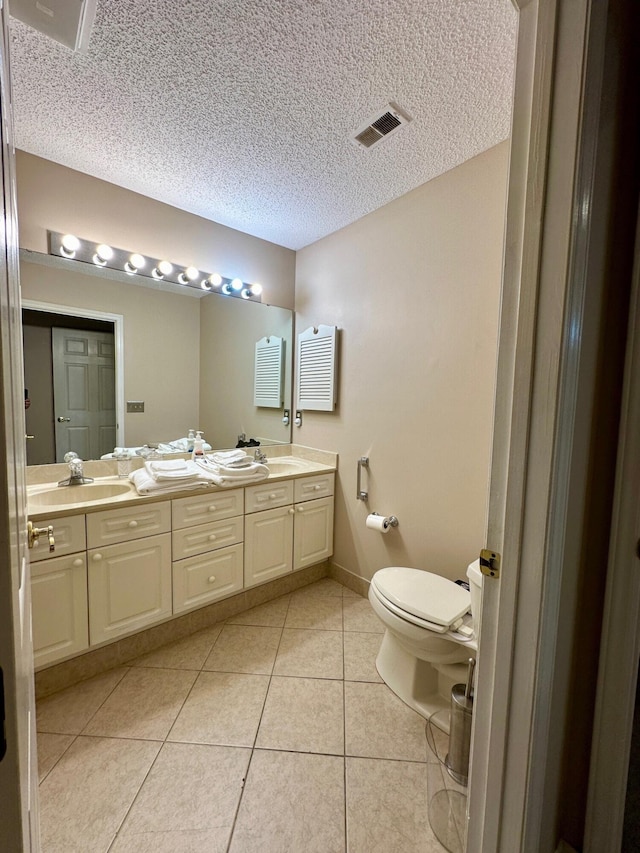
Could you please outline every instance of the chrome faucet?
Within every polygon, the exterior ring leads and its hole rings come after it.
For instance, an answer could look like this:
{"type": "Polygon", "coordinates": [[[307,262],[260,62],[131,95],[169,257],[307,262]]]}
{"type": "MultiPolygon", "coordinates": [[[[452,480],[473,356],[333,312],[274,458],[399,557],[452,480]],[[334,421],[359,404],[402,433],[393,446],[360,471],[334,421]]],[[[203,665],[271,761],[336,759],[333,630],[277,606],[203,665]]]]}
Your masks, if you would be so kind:
{"type": "Polygon", "coordinates": [[[254,459],[256,462],[263,463],[267,461],[267,457],[259,448],[254,451],[254,459]]]}
{"type": "Polygon", "coordinates": [[[66,479],[58,482],[58,486],[75,486],[93,482],[93,478],[85,477],[83,471],[83,461],[76,452],[71,451],[64,455],[64,461],[69,464],[70,476],[66,479]]]}

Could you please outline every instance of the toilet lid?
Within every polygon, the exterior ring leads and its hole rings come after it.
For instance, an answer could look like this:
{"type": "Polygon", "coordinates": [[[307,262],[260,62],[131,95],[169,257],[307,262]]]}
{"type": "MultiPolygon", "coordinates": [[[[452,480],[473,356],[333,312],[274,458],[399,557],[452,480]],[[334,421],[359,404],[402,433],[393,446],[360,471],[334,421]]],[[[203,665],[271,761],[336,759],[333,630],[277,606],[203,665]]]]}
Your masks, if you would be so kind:
{"type": "Polygon", "coordinates": [[[440,625],[449,626],[470,610],[470,593],[462,587],[445,578],[432,573],[405,567],[388,567],[375,572],[372,582],[378,592],[385,598],[404,611],[427,621],[440,625]]]}

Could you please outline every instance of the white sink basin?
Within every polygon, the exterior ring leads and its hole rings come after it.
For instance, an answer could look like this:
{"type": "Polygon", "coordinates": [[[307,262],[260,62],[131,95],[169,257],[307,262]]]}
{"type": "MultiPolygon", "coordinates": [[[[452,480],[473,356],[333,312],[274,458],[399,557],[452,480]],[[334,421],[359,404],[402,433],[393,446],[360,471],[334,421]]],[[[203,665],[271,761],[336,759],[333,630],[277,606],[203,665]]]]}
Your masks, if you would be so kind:
{"type": "Polygon", "coordinates": [[[28,504],[35,507],[46,506],[54,507],[59,505],[64,506],[78,505],[120,496],[127,494],[135,495],[135,492],[128,483],[91,483],[75,486],[51,487],[40,492],[28,495],[28,504]]]}
{"type": "Polygon", "coordinates": [[[315,463],[296,457],[286,457],[275,457],[271,459],[267,459],[266,464],[270,472],[274,476],[299,474],[316,468],[315,463]]]}

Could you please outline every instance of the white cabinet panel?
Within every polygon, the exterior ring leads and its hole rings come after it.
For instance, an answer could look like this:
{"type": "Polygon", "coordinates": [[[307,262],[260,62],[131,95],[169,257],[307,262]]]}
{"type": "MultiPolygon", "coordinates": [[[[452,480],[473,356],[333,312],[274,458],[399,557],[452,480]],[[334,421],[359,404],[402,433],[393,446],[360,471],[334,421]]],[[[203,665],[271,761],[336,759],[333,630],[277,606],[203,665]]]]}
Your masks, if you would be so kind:
{"type": "Polygon", "coordinates": [[[243,589],[243,544],[238,544],[182,560],[173,563],[173,613],[180,613],[216,601],[243,589]]]}
{"type": "Polygon", "coordinates": [[[251,587],[271,579],[279,577],[292,571],[292,551],[294,510],[292,506],[287,506],[245,516],[245,551],[244,584],[245,588],[251,587]]]}
{"type": "Polygon", "coordinates": [[[240,489],[211,491],[205,495],[172,500],[172,525],[174,530],[220,519],[241,515],[244,511],[244,489],[240,489]]]}
{"type": "Polygon", "coordinates": [[[171,615],[172,609],[171,578],[171,537],[169,533],[96,549],[88,551],[88,578],[90,641],[92,645],[113,639],[159,621],[171,615]]]}
{"type": "Polygon", "coordinates": [[[53,559],[73,553],[86,550],[85,521],[84,514],[59,518],[39,520],[33,523],[35,527],[42,528],[52,525],[54,530],[55,548],[54,552],[49,552],[48,538],[43,536],[39,542],[35,543],[34,547],[30,552],[30,563],[48,559],[53,559]]]}
{"type": "Polygon", "coordinates": [[[88,648],[88,622],[86,556],[82,553],[34,563],[31,567],[31,584],[34,660],[36,666],[45,665],[88,648]]]}
{"type": "Polygon", "coordinates": [[[333,533],[334,501],[333,497],[328,497],[295,505],[294,547],[293,569],[298,570],[325,560],[333,553],[333,533]]]}
{"type": "Polygon", "coordinates": [[[174,530],[172,536],[172,554],[174,561],[204,553],[208,551],[236,544],[243,541],[243,520],[242,515],[234,518],[197,526],[174,530]]]}
{"type": "Polygon", "coordinates": [[[167,532],[171,530],[171,508],[169,500],[119,509],[113,509],[87,514],[87,545],[89,549],[137,539],[167,532]]]}
{"type": "Polygon", "coordinates": [[[245,513],[251,513],[283,506],[293,503],[293,480],[285,480],[287,481],[271,482],[245,488],[245,513]]]}
{"type": "Polygon", "coordinates": [[[334,472],[328,472],[330,473],[296,479],[294,482],[294,499],[296,503],[331,496],[334,494],[334,482],[335,476],[334,472]]]}

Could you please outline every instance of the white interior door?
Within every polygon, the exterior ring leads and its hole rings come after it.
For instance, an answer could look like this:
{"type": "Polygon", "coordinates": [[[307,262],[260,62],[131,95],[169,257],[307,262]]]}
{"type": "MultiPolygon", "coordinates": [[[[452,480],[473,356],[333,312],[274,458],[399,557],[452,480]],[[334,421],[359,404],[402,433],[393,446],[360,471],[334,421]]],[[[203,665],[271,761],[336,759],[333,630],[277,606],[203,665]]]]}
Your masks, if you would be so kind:
{"type": "Polygon", "coordinates": [[[98,459],[104,454],[111,452],[116,444],[115,349],[113,333],[53,327],[52,334],[56,462],[62,462],[67,451],[74,451],[83,459],[98,459]]]}
{"type": "Polygon", "coordinates": [[[0,147],[2,160],[0,206],[0,397],[2,404],[0,419],[0,445],[3,455],[0,480],[0,670],[4,724],[0,731],[0,851],[39,851],[33,662],[31,642],[31,624],[29,566],[26,544],[26,496],[24,473],[26,461],[20,300],[19,295],[17,222],[15,200],[15,180],[10,111],[8,64],[8,12],[3,3],[0,18],[2,33],[0,45],[0,106],[1,110],[0,147]]]}

